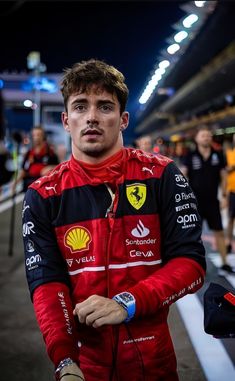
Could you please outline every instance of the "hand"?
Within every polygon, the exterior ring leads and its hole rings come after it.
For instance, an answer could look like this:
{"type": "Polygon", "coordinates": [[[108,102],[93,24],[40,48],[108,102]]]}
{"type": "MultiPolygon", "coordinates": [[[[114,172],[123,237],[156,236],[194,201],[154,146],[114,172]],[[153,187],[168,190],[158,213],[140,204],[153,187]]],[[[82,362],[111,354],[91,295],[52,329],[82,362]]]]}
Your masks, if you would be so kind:
{"type": "Polygon", "coordinates": [[[77,315],[80,323],[84,323],[89,326],[94,326],[92,327],[97,328],[107,324],[119,324],[123,322],[127,317],[127,311],[115,301],[115,300],[96,295],[92,295],[84,301],[80,303],[76,304],[74,311],[73,310],[74,315],[77,315]]]}
{"type": "Polygon", "coordinates": [[[73,363],[73,364],[65,366],[61,371],[59,380],[64,381],[85,381],[85,378],[81,370],[76,363],[73,363]]]}

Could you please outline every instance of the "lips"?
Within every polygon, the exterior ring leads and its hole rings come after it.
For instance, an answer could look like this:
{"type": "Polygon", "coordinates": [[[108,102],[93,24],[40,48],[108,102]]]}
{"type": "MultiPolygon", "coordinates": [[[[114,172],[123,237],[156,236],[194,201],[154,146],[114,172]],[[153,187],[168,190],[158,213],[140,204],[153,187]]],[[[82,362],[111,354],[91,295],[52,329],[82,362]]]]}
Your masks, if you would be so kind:
{"type": "Polygon", "coordinates": [[[84,136],[87,136],[96,135],[94,136],[98,135],[102,135],[102,133],[96,129],[89,129],[85,131],[81,134],[84,136]]]}

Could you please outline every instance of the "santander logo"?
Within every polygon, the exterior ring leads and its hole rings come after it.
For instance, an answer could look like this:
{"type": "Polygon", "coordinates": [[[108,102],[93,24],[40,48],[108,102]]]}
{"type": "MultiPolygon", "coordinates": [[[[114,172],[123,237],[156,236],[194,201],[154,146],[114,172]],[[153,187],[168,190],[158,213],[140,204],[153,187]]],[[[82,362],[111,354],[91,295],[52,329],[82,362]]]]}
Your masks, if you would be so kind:
{"type": "Polygon", "coordinates": [[[144,226],[144,225],[141,220],[139,220],[136,227],[131,231],[132,236],[136,237],[140,237],[142,238],[147,236],[150,232],[150,230],[144,226]]]}

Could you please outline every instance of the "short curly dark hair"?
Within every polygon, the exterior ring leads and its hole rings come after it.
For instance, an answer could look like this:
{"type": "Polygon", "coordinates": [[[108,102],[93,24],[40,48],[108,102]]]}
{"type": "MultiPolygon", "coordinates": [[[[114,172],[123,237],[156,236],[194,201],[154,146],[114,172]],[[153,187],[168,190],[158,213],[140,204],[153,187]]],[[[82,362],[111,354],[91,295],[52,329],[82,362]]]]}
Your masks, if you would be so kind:
{"type": "Polygon", "coordinates": [[[94,84],[96,84],[107,91],[113,94],[116,94],[118,100],[120,104],[120,114],[125,110],[129,92],[126,84],[124,75],[113,66],[109,65],[103,61],[95,59],[90,59],[90,60],[78,62],[73,65],[72,68],[68,68],[64,70],[64,76],[61,83],[61,90],[64,100],[64,106],[67,111],[67,104],[69,96],[75,93],[79,93],[84,92],[90,88],[94,84]]]}

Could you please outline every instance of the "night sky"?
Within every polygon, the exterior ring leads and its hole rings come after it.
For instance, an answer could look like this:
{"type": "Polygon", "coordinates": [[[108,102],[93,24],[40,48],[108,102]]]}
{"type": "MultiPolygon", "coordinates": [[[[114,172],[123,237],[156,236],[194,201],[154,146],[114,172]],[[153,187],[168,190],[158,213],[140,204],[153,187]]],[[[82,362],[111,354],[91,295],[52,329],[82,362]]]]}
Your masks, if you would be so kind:
{"type": "Polygon", "coordinates": [[[47,72],[51,73],[60,72],[66,67],[70,67],[73,63],[84,59],[95,58],[102,59],[118,68],[125,76],[130,92],[128,109],[131,113],[131,128],[135,120],[135,114],[138,108],[138,100],[156,63],[162,49],[166,48],[167,44],[166,39],[176,31],[171,26],[186,14],[179,6],[183,1],[63,1],[32,1],[4,2],[0,1],[0,19],[1,45],[0,72],[5,70],[14,71],[27,70],[27,56],[30,51],[41,51],[41,60],[47,67],[47,72]]]}

